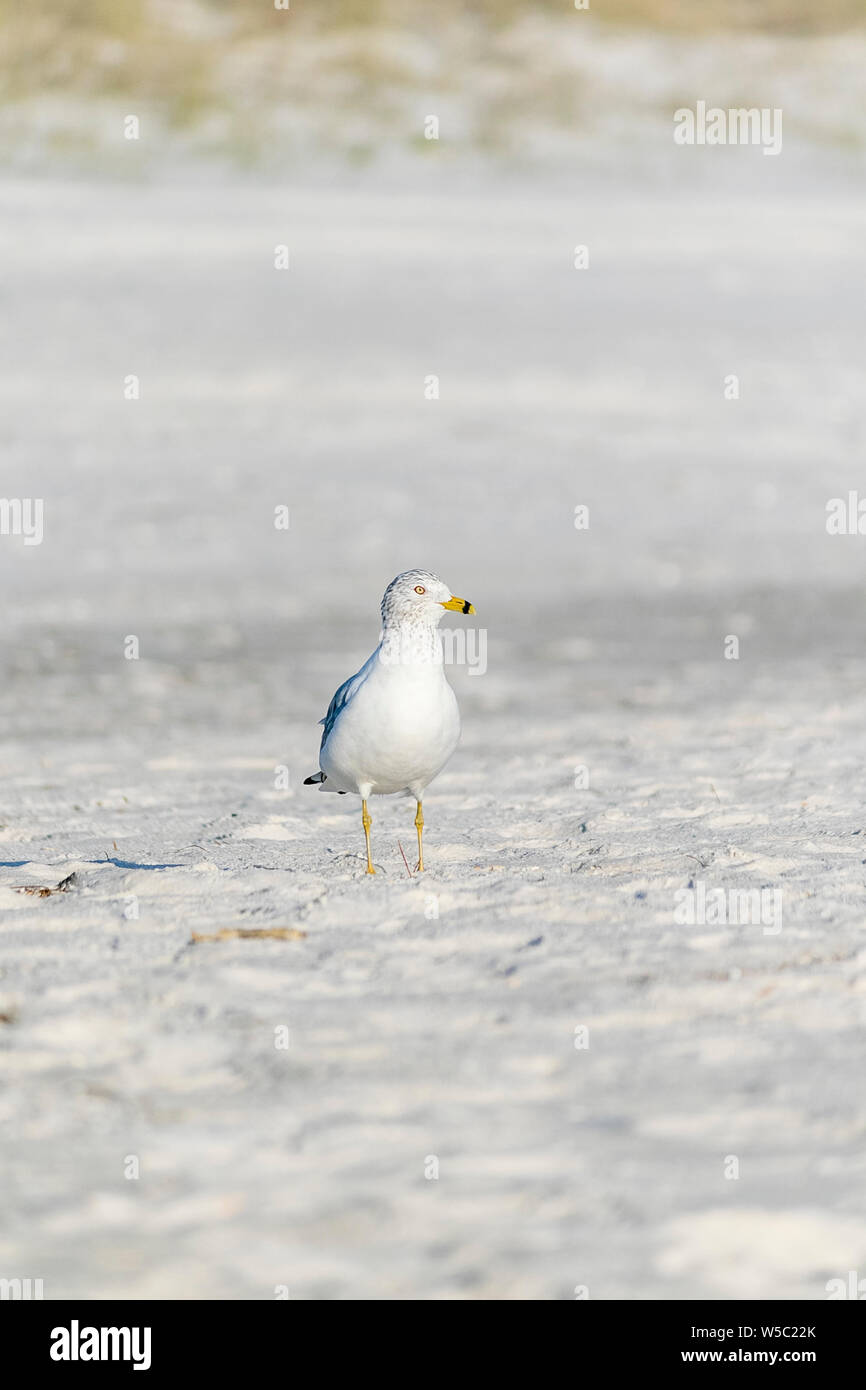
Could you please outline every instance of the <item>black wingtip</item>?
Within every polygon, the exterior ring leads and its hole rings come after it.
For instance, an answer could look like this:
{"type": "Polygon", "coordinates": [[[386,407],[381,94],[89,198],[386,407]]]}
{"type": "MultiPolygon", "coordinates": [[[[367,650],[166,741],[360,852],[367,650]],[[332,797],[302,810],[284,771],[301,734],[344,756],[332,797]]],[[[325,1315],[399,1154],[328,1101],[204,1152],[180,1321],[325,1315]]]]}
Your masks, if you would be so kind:
{"type": "Polygon", "coordinates": [[[321,771],[303,780],[303,785],[311,785],[323,783],[326,781],[326,775],[321,771]]]}

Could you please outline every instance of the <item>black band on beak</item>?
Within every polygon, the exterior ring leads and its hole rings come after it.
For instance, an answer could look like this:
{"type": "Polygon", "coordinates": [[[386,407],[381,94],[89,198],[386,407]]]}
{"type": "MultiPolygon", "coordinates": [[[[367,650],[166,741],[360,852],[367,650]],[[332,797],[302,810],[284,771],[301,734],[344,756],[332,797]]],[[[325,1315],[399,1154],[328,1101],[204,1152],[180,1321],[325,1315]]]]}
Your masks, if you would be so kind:
{"type": "Polygon", "coordinates": [[[471,606],[468,601],[464,601],[464,606],[463,604],[462,612],[464,615],[470,613],[471,606]]]}

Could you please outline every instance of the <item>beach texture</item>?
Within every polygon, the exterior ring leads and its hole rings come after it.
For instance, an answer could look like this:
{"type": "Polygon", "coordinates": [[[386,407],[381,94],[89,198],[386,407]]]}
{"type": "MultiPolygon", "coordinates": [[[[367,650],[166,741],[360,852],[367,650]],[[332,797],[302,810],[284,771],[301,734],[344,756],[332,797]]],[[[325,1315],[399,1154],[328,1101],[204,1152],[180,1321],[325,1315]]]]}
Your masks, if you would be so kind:
{"type": "Polygon", "coordinates": [[[652,179],[595,170],[545,181],[519,169],[478,180],[427,165],[410,179],[352,171],[342,181],[214,177],[168,182],[5,181],[2,418],[6,497],[44,499],[42,543],[0,536],[5,607],[0,758],[0,1131],[4,1176],[0,1276],[44,1279],[45,1298],[392,1299],[826,1298],[828,1281],[865,1268],[863,1071],[865,827],[864,536],[828,534],[826,504],[862,482],[862,201],[839,167],[814,180],[757,149],[723,150],[715,170],[670,145],[652,179]],[[375,878],[365,876],[359,804],[300,785],[316,769],[320,719],[334,690],[373,650],[384,584],[410,566],[429,567],[476,606],[470,646],[451,672],[465,724],[461,749],[425,798],[427,873],[411,876],[414,804],[390,798],[372,804],[375,878]],[[715,890],[769,892],[776,912],[765,920],[682,922],[677,905],[715,890]]]}

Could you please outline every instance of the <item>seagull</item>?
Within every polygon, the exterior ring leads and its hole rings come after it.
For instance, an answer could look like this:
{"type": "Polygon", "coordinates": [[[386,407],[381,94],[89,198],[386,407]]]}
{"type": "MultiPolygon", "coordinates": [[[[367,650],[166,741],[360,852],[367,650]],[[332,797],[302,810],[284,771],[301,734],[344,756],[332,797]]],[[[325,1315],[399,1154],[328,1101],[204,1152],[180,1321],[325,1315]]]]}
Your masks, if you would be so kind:
{"type": "Polygon", "coordinates": [[[382,628],[378,647],[360,669],[338,688],[321,723],[324,727],[319,754],[320,771],[304,780],[304,785],[319,784],[319,790],[360,795],[369,875],[375,873],[370,846],[371,819],[367,805],[370,796],[409,792],[417,801],[415,824],[418,841],[418,871],[424,871],[422,793],[449,760],[460,738],[460,720],[456,697],[443,671],[443,651],[437,630],[445,609],[474,615],[473,604],[454,595],[435,574],[415,568],[396,576],[386,588],[381,605],[382,628]]]}

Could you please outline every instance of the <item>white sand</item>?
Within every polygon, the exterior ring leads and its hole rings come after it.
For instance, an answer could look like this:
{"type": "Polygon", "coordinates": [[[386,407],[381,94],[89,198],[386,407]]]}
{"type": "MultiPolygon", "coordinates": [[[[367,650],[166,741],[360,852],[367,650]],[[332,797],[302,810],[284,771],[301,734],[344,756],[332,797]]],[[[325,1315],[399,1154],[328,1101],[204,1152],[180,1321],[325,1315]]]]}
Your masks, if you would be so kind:
{"type": "Polygon", "coordinates": [[[866,736],[864,731],[863,538],[827,537],[824,503],[862,482],[861,264],[865,216],[843,188],[804,191],[775,164],[749,194],[716,196],[710,182],[634,191],[582,181],[556,197],[521,182],[475,190],[358,188],[157,188],[23,183],[6,187],[3,423],[6,495],[45,498],[44,544],[0,537],[5,609],[0,904],[0,1033],[6,1079],[0,1099],[5,1201],[0,1275],[44,1279],[46,1296],[269,1298],[284,1284],[295,1298],[568,1298],[583,1284],[593,1298],[824,1297],[826,1280],[864,1268],[862,1064],[866,736]],[[376,879],[364,877],[358,805],[299,785],[317,765],[318,720],[336,686],[371,650],[383,584],[406,565],[428,565],[474,602],[488,641],[487,673],[455,672],[465,743],[426,801],[428,874],[410,881],[413,805],[393,799],[373,804],[376,879]],[[709,887],[780,889],[783,927],[676,924],[676,892],[699,878],[709,887]],[[192,931],[297,927],[306,938],[190,944],[192,931]],[[74,873],[72,891],[41,899],[13,891],[74,873]],[[570,267],[575,243],[591,245],[590,271],[570,267]],[[271,269],[278,242],[291,244],[292,270],[271,269]],[[141,401],[121,399],[126,374],[141,375],[141,401]],[[741,400],[723,401],[722,378],[740,375],[741,400]],[[725,635],[740,635],[740,661],[722,659],[725,635]],[[288,534],[271,525],[278,503],[292,508],[288,534]],[[590,531],[574,531],[575,504],[590,506],[590,531]],[[424,401],[423,379],[440,375],[441,400],[424,401]],[[274,789],[277,766],[289,767],[290,794],[274,789]],[[132,633],[142,659],[122,657],[132,633]]]}

